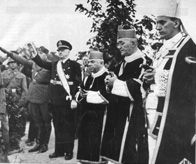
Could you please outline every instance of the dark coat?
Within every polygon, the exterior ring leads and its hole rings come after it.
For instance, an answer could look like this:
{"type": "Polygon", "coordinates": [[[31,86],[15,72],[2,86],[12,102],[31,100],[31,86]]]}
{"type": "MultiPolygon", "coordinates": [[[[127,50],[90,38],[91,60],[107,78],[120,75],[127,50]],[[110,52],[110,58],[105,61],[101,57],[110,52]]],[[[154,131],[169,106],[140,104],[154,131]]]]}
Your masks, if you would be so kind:
{"type": "MultiPolygon", "coordinates": [[[[71,108],[70,103],[71,103],[70,99],[67,99],[68,94],[67,92],[61,84],[53,83],[52,82],[60,82],[60,80],[57,71],[57,65],[58,61],[51,62],[43,61],[41,59],[38,55],[32,60],[34,60],[36,64],[48,70],[50,70],[51,74],[51,84],[50,82],[49,89],[49,99],[52,107],[53,121],[54,126],[55,130],[55,153],[60,154],[69,153],[73,152],[75,135],[74,109],[73,111],[71,108]]],[[[64,73],[67,79],[70,89],[70,93],[73,99],[74,97],[75,99],[75,95],[78,89],[78,87],[81,81],[81,76],[80,65],[76,62],[69,59],[64,63],[62,64],[63,70],[64,73]]]]}
{"type": "MultiPolygon", "coordinates": [[[[62,63],[64,74],[67,76],[67,80],[70,85],[70,92],[73,98],[74,98],[77,91],[78,91],[78,87],[81,82],[81,74],[80,65],[75,61],[68,59],[63,65],[62,63]]],[[[68,94],[65,90],[62,85],[58,85],[50,84],[49,89],[49,99],[52,104],[57,105],[61,105],[65,104],[66,98],[68,95],[68,94]]],[[[57,73],[57,62],[59,61],[51,62],[42,61],[40,57],[37,55],[33,60],[41,67],[46,68],[44,69],[50,70],[51,74],[51,80],[57,81],[61,81],[60,80],[57,73]]]]}
{"type": "MultiPolygon", "coordinates": [[[[81,102],[81,107],[82,105],[81,112],[81,116],[79,125],[78,142],[78,149],[77,158],[78,160],[99,161],[100,151],[101,140],[101,136],[102,132],[104,115],[106,108],[106,104],[98,104],[88,103],[85,97],[81,102]]],[[[82,89],[99,92],[101,94],[106,92],[104,80],[106,76],[108,73],[106,72],[102,72],[104,73],[95,78],[92,78],[92,76],[88,76],[85,84],[83,83],[81,87],[82,89]]]]}
{"type": "Polygon", "coordinates": [[[167,92],[165,101],[163,103],[163,113],[160,131],[161,130],[164,133],[159,133],[158,138],[157,146],[156,147],[154,159],[154,163],[180,163],[184,158],[192,163],[195,163],[195,143],[191,146],[191,141],[195,133],[195,117],[196,87],[196,64],[189,64],[185,61],[187,57],[193,56],[192,57],[196,58],[196,46],[192,40],[188,39],[185,43],[181,43],[183,44],[181,49],[178,48],[179,52],[177,55],[176,60],[171,61],[171,66],[170,73],[173,72],[173,76],[169,76],[167,92]]]}
{"type": "MultiPolygon", "coordinates": [[[[103,138],[102,151],[102,156],[105,156],[116,161],[119,161],[120,152],[123,138],[123,134],[125,130],[126,120],[129,119],[128,127],[128,131],[125,139],[125,143],[122,160],[119,162],[126,163],[148,163],[148,157],[147,130],[145,127],[145,114],[144,110],[142,106],[142,97],[140,89],[140,84],[134,80],[139,78],[141,71],[140,65],[143,63],[143,57],[126,64],[122,75],[118,77],[118,79],[125,81],[128,89],[129,94],[133,97],[134,101],[127,97],[123,97],[115,95],[111,95],[109,102],[107,119],[106,126],[103,138]],[[130,114],[130,107],[132,111],[130,114]],[[132,104],[134,108],[131,108],[132,104]],[[138,149],[135,148],[138,147],[138,149]]],[[[120,65],[115,72],[117,76],[120,69],[120,65]]]]}

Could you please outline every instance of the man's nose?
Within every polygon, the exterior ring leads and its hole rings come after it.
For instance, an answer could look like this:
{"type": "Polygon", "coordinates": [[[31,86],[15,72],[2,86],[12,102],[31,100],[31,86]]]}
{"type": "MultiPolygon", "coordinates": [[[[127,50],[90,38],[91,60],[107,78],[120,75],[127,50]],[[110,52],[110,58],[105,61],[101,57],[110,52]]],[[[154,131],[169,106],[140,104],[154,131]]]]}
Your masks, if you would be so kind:
{"type": "Polygon", "coordinates": [[[119,46],[118,44],[117,47],[120,51],[121,47],[120,44],[119,46]]]}
{"type": "Polygon", "coordinates": [[[160,31],[161,30],[161,26],[158,24],[156,24],[156,28],[155,26],[156,30],[160,31]]]}

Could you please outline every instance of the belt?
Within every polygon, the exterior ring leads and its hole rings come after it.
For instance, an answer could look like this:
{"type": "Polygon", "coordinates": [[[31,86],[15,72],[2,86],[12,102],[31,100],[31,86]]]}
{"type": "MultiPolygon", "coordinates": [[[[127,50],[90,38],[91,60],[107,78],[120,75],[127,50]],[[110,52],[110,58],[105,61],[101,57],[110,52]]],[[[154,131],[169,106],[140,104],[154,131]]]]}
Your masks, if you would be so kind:
{"type": "Polygon", "coordinates": [[[39,82],[34,79],[33,78],[33,82],[38,84],[45,85],[49,85],[49,82],[39,82]]]}
{"type": "MultiPolygon", "coordinates": [[[[61,81],[59,81],[51,79],[50,82],[51,84],[56,85],[62,85],[61,81]]],[[[69,86],[70,85],[73,85],[73,81],[68,81],[69,86]]]]}

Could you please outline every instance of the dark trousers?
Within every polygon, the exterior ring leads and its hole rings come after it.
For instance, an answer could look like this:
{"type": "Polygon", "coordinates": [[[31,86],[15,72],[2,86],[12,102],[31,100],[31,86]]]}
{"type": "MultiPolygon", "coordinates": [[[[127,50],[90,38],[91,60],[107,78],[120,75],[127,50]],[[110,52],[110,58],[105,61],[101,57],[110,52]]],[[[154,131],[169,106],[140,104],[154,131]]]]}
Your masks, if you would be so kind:
{"type": "Polygon", "coordinates": [[[32,120],[34,119],[30,117],[29,120],[29,124],[28,137],[29,140],[34,141],[36,139],[37,135],[37,131],[34,120],[32,120]]]}
{"type": "MultiPolygon", "coordinates": [[[[7,156],[9,149],[9,123],[7,114],[1,114],[0,112],[0,118],[1,128],[2,132],[3,142],[5,146],[5,152],[6,156],[7,156]]],[[[0,147],[1,150],[2,146],[1,148],[2,144],[0,147]]]]}
{"type": "Polygon", "coordinates": [[[70,103],[65,104],[67,105],[53,105],[53,113],[52,111],[53,116],[53,120],[55,135],[55,153],[62,154],[66,153],[73,152],[75,135],[75,125],[74,114],[74,110],[70,109],[70,103]]]}
{"type": "Polygon", "coordinates": [[[40,104],[33,103],[29,103],[29,108],[30,114],[34,120],[37,131],[37,139],[40,143],[41,144],[48,144],[49,142],[50,135],[51,131],[51,119],[52,117],[48,110],[48,102],[40,104]]]}

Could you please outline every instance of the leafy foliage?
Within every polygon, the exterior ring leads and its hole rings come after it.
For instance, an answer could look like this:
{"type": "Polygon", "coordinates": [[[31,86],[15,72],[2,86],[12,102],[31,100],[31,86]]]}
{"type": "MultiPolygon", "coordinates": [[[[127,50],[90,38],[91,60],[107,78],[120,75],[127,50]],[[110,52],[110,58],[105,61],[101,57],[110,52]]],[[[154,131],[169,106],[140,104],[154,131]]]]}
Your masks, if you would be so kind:
{"type": "Polygon", "coordinates": [[[145,16],[140,20],[136,19],[135,16],[136,11],[135,8],[136,4],[133,2],[136,0],[105,0],[105,4],[103,4],[103,1],[99,0],[87,0],[87,4],[89,4],[91,8],[84,7],[84,5],[82,4],[77,4],[75,10],[83,13],[93,20],[91,31],[92,32],[96,33],[96,36],[88,40],[87,44],[91,45],[93,49],[97,48],[104,53],[105,58],[109,58],[114,57],[118,61],[121,59],[120,54],[116,46],[117,31],[120,24],[121,25],[125,27],[123,28],[135,28],[137,32],[139,47],[142,50],[144,50],[144,46],[148,44],[146,40],[147,38],[151,39],[155,36],[147,34],[146,31],[151,31],[155,22],[152,18],[145,16]],[[106,9],[104,10],[105,5],[106,9]]]}

